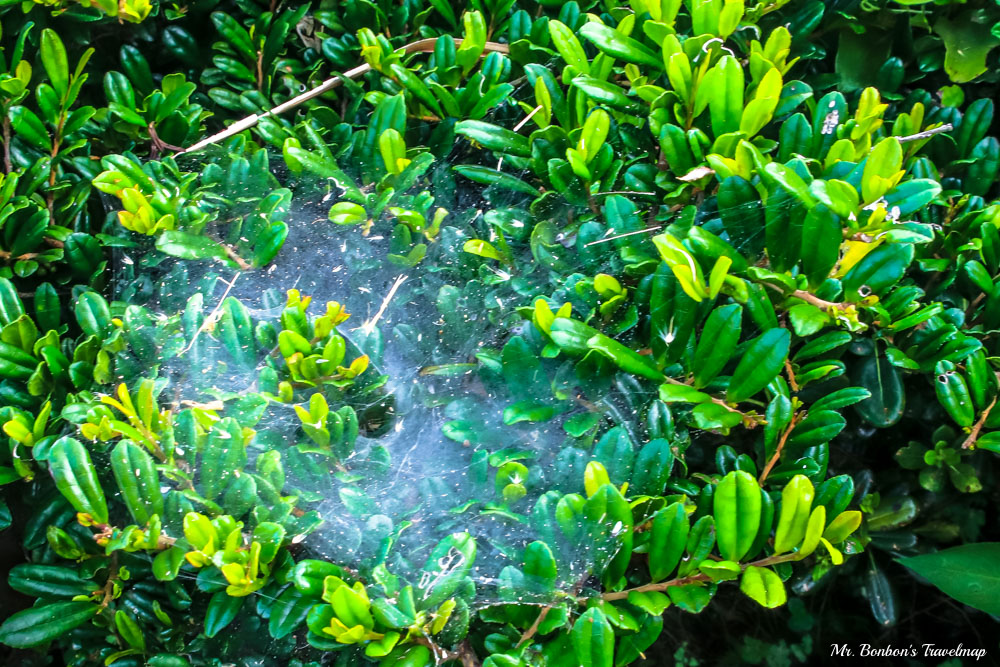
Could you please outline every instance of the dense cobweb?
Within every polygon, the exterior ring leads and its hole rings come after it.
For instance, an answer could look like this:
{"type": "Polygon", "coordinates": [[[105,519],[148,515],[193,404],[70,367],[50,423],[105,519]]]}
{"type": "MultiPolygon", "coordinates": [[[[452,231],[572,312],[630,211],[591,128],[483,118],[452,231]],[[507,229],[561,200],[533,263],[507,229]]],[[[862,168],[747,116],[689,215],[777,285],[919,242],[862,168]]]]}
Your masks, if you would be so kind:
{"type": "MultiPolygon", "coordinates": [[[[477,556],[470,575],[476,583],[476,606],[482,607],[512,599],[530,603],[536,594],[529,580],[502,576],[506,566],[520,567],[523,547],[538,538],[550,542],[560,562],[557,589],[575,593],[587,585],[596,560],[609,560],[614,553],[594,553],[594,545],[570,543],[553,530],[540,535],[538,523],[529,520],[537,494],[527,496],[518,515],[481,502],[473,479],[483,467],[476,450],[537,453],[546,452],[550,462],[567,441],[567,433],[556,421],[505,426],[503,409],[520,399],[514,386],[480,381],[477,353],[497,349],[532,325],[517,315],[517,307],[531,306],[531,299],[500,301],[488,312],[479,307],[442,314],[430,295],[463,285],[449,285],[447,274],[435,270],[433,256],[410,268],[388,261],[391,230],[377,225],[365,235],[360,226],[337,226],[325,215],[337,197],[337,188],[322,181],[303,185],[300,178],[287,215],[288,237],[274,261],[260,270],[240,271],[217,262],[185,263],[188,280],[170,282],[170,293],[157,295],[145,304],[160,319],[173,316],[198,294],[207,313],[217,313],[226,297],[235,297],[247,307],[254,320],[277,322],[291,288],[314,300],[310,312],[317,315],[329,300],[343,303],[351,318],[337,328],[355,350],[372,356],[369,373],[387,376],[386,384],[371,400],[386,418],[378,429],[362,430],[353,455],[344,463],[353,473],[349,487],[359,491],[371,509],[360,515],[346,510],[342,482],[332,467],[327,477],[294,480],[302,496],[323,522],[301,540],[297,556],[325,559],[358,571],[373,562],[374,554],[391,544],[386,566],[424,588],[433,583],[416,579],[444,575],[465,565],[457,552],[439,560],[437,572],[420,571],[438,540],[452,533],[469,532],[477,541],[477,556]],[[447,428],[475,413],[477,428],[488,430],[487,447],[455,437],[447,428]],[[389,452],[388,470],[365,467],[364,460],[376,446],[389,452]],[[445,316],[468,325],[445,327],[445,316]],[[510,591],[510,585],[522,585],[524,590],[510,591]],[[428,371],[450,366],[449,372],[428,371]]],[[[209,387],[201,376],[220,363],[220,345],[204,347],[198,365],[183,362],[193,340],[179,353],[175,348],[159,363],[158,374],[169,379],[169,393],[175,406],[199,404],[244,393],[253,386],[253,373],[215,374],[209,387]]],[[[456,177],[461,190],[452,198],[459,208],[450,214],[474,217],[503,206],[501,191],[484,198],[484,186],[456,177]]],[[[115,297],[129,302],[137,294],[136,268],[145,265],[135,248],[123,247],[116,252],[115,297]]],[[[276,431],[292,442],[300,425],[290,405],[271,402],[256,429],[276,431]]],[[[697,222],[724,234],[717,209],[698,211],[697,222]]],[[[637,406],[622,404],[614,407],[624,419],[610,421],[628,428],[637,406]]],[[[443,234],[436,242],[460,245],[470,237],[460,231],[443,234]]],[[[642,207],[654,206],[646,193],[624,194],[642,207]]],[[[671,222],[667,219],[642,232],[643,240],[671,222]]],[[[178,260],[154,261],[160,276],[178,260]]],[[[526,206],[523,196],[510,193],[511,204],[526,206]]],[[[507,164],[503,171],[530,179],[507,164]]],[[[511,278],[498,269],[492,269],[500,281],[511,278]]],[[[741,247],[760,242],[744,238],[741,247]]]]}

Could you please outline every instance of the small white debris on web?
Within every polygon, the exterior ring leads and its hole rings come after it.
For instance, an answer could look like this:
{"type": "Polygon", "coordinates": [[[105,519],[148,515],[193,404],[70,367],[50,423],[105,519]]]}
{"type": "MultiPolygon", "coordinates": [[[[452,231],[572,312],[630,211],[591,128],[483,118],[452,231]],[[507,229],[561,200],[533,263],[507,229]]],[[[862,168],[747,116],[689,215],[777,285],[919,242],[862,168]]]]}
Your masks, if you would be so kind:
{"type": "Polygon", "coordinates": [[[835,107],[835,101],[831,101],[829,106],[832,110],[828,113],[824,119],[823,125],[821,130],[821,134],[826,135],[833,133],[839,122],[839,112],[835,107]]]}

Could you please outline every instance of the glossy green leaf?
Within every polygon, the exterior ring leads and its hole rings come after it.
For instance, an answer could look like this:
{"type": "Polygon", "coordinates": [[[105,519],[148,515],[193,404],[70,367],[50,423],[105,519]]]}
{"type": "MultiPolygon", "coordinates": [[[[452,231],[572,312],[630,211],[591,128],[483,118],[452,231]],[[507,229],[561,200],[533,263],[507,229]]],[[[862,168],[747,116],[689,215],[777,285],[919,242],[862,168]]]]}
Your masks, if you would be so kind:
{"type": "Polygon", "coordinates": [[[728,473],[718,484],[713,495],[713,507],[719,552],[728,561],[739,561],[749,550],[757,534],[761,519],[761,489],[753,476],[743,470],[728,473]]]}
{"type": "Polygon", "coordinates": [[[60,602],[35,607],[17,612],[5,620],[0,629],[0,642],[14,648],[27,648],[40,645],[63,636],[94,617],[101,609],[97,603],[82,601],[78,602],[60,602]]]}
{"type": "Polygon", "coordinates": [[[727,392],[727,401],[737,402],[751,397],[766,387],[781,371],[787,358],[791,340],[790,331],[779,328],[769,330],[752,340],[733,373],[727,392]]]}
{"type": "Polygon", "coordinates": [[[108,523],[108,511],[104,493],[97,478],[97,473],[88,451],[79,441],[68,437],[62,437],[52,447],[48,455],[49,468],[59,490],[78,512],[89,514],[98,523],[108,523]]]}
{"type": "Polygon", "coordinates": [[[583,667],[612,667],[614,663],[614,632],[604,613],[597,607],[588,610],[580,616],[574,624],[571,634],[573,647],[577,663],[583,667]]]}

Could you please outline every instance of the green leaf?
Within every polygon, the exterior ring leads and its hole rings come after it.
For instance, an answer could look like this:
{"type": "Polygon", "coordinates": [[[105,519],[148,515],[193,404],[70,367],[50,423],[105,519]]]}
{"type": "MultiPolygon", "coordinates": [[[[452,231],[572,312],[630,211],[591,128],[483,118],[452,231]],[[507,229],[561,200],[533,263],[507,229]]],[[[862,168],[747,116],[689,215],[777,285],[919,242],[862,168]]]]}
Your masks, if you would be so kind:
{"type": "Polygon", "coordinates": [[[247,461],[246,448],[239,423],[233,418],[226,418],[213,425],[200,456],[198,471],[199,489],[204,497],[209,500],[215,500],[226,486],[230,477],[240,474],[247,461]]]}
{"type": "Polygon", "coordinates": [[[535,541],[525,546],[523,571],[533,589],[546,591],[551,589],[555,583],[558,573],[556,561],[551,549],[545,542],[535,541]]]}
{"type": "Polygon", "coordinates": [[[987,70],[986,60],[989,53],[1000,41],[991,31],[990,23],[978,20],[971,9],[953,18],[940,17],[934,25],[934,31],[938,33],[944,42],[946,51],[944,64],[946,72],[954,83],[965,83],[971,81],[987,70]]]}
{"type": "Polygon", "coordinates": [[[577,620],[573,627],[571,634],[572,642],[577,663],[582,667],[614,667],[614,632],[604,613],[601,609],[594,607],[582,614],[577,620]]]}
{"type": "Polygon", "coordinates": [[[727,401],[736,402],[749,398],[761,391],[780,373],[787,358],[791,340],[791,334],[787,329],[775,328],[767,331],[751,341],[733,374],[727,392],[727,401]]]}
{"type": "Polygon", "coordinates": [[[253,328],[249,312],[241,302],[233,297],[228,297],[223,303],[222,312],[217,329],[218,336],[228,352],[238,365],[244,368],[252,368],[257,362],[257,351],[253,328]]]}
{"type": "Polygon", "coordinates": [[[274,639],[280,639],[294,632],[298,627],[304,623],[311,608],[315,603],[315,598],[301,594],[295,587],[289,587],[280,595],[271,608],[269,623],[269,632],[274,639]]]}
{"type": "Polygon", "coordinates": [[[521,157],[531,157],[531,152],[527,138],[512,131],[493,124],[475,120],[462,120],[455,125],[455,132],[482,145],[486,149],[521,157]]]}
{"type": "Polygon", "coordinates": [[[660,400],[667,404],[678,402],[699,404],[707,402],[712,399],[711,395],[701,392],[690,386],[682,384],[664,384],[660,386],[659,395],[660,400]]]}
{"type": "Polygon", "coordinates": [[[488,167],[472,165],[456,165],[451,168],[464,177],[481,184],[495,186],[499,188],[510,190],[533,196],[538,196],[542,194],[538,189],[526,182],[510,174],[488,167]]]}
{"type": "Polygon", "coordinates": [[[596,351],[616,364],[624,371],[648,379],[661,382],[665,376],[650,361],[630,348],[598,332],[587,341],[587,347],[596,351]]]}
{"type": "Polygon", "coordinates": [[[708,98],[713,133],[717,137],[740,130],[740,123],[744,110],[744,75],[739,60],[728,54],[722,57],[706,77],[702,85],[707,86],[714,92],[708,98]]]}
{"type": "Polygon", "coordinates": [[[556,48],[566,64],[576,69],[581,74],[590,74],[590,64],[582,46],[571,29],[559,21],[551,19],[548,23],[549,33],[556,48]]]}
{"type": "Polygon", "coordinates": [[[868,423],[880,428],[885,428],[898,422],[902,417],[905,405],[905,396],[904,389],[898,370],[885,357],[876,355],[865,358],[858,366],[858,371],[854,381],[859,387],[869,392],[870,397],[856,404],[855,409],[868,423]]]}
{"type": "Polygon", "coordinates": [[[204,623],[205,635],[210,638],[214,637],[234,620],[242,607],[245,597],[231,597],[224,591],[218,591],[212,595],[205,613],[204,623]]]}
{"type": "Polygon", "coordinates": [[[86,449],[79,441],[69,437],[62,437],[51,448],[48,458],[49,468],[58,488],[63,495],[78,512],[87,513],[98,523],[104,524],[108,522],[108,511],[103,491],[97,478],[96,470],[86,449]]]}
{"type": "Polygon", "coordinates": [[[831,410],[819,410],[811,409],[808,414],[807,418],[796,426],[787,442],[788,452],[798,452],[808,448],[827,443],[842,431],[846,424],[844,417],[838,412],[831,410]]]}
{"type": "Polygon", "coordinates": [[[485,241],[478,239],[468,239],[463,246],[463,251],[470,254],[494,260],[503,261],[503,258],[493,245],[485,241]]]}
{"type": "Polygon", "coordinates": [[[782,491],[781,511],[775,535],[774,550],[775,554],[780,554],[791,550],[800,544],[806,532],[814,495],[814,488],[811,481],[805,475],[795,475],[786,485],[782,491]]]}
{"type": "Polygon", "coordinates": [[[185,558],[186,549],[174,546],[157,554],[153,561],[152,568],[155,578],[159,581],[171,581],[176,578],[181,568],[185,562],[185,558]]]}
{"type": "Polygon", "coordinates": [[[803,223],[800,259],[802,270],[812,285],[819,285],[827,278],[840,256],[840,247],[843,239],[839,218],[825,204],[818,204],[808,211],[803,223]]]}
{"type": "Polygon", "coordinates": [[[80,601],[78,602],[61,602],[35,607],[18,612],[9,617],[0,628],[0,642],[14,648],[26,648],[36,646],[63,636],[95,616],[102,608],[94,602],[80,601]]]}
{"type": "Polygon", "coordinates": [[[48,154],[52,149],[51,138],[43,123],[34,112],[24,106],[16,106],[10,109],[9,114],[11,125],[18,136],[34,147],[48,154]]]}
{"type": "Polygon", "coordinates": [[[120,609],[115,612],[114,619],[115,627],[120,637],[131,647],[140,651],[144,652],[146,647],[145,638],[137,622],[132,618],[124,610],[120,609]]]}
{"type": "Polygon", "coordinates": [[[162,233],[156,240],[156,248],[163,253],[188,260],[211,259],[227,260],[227,254],[222,245],[205,237],[188,232],[176,230],[170,230],[162,233]]]}
{"type": "Polygon", "coordinates": [[[670,475],[674,460],[674,456],[669,440],[657,438],[643,445],[636,459],[629,488],[631,493],[657,496],[662,495],[670,475]]]}
{"type": "Polygon", "coordinates": [[[749,550],[757,534],[761,518],[761,490],[755,478],[744,470],[729,472],[717,486],[713,495],[713,506],[719,551],[723,558],[730,561],[739,561],[749,550]]]}
{"type": "Polygon", "coordinates": [[[784,585],[777,573],[767,568],[751,566],[744,571],[740,584],[740,590],[750,598],[767,608],[775,608],[784,605],[787,599],[784,585]]]}
{"type": "Polygon", "coordinates": [[[596,22],[587,22],[578,32],[591,42],[601,51],[613,57],[629,63],[642,64],[650,66],[659,70],[663,68],[663,62],[662,58],[638,42],[612,28],[596,22]]]}
{"type": "Polygon", "coordinates": [[[771,180],[779,185],[801,202],[807,205],[815,204],[815,200],[804,180],[792,169],[785,165],[774,162],[769,162],[765,167],[765,177],[771,180]]]}
{"type": "Polygon", "coordinates": [[[71,598],[75,596],[92,594],[98,586],[94,581],[80,577],[76,570],[67,567],[37,564],[18,564],[11,569],[8,576],[10,587],[23,594],[41,598],[71,598]]]}
{"type": "Polygon", "coordinates": [[[69,86],[69,69],[66,52],[62,42],[57,33],[47,28],[42,31],[40,43],[40,57],[51,84],[61,99],[65,99],[69,86]]]}
{"type": "Polygon", "coordinates": [[[163,500],[159,482],[159,477],[155,469],[153,459],[140,446],[129,440],[122,440],[115,446],[111,456],[112,469],[125,503],[136,522],[141,525],[146,523],[154,514],[163,515],[163,500]]]}
{"type": "Polygon", "coordinates": [[[729,361],[738,343],[741,331],[742,307],[738,304],[730,304],[714,309],[706,321],[697,345],[692,365],[696,387],[703,387],[713,380],[729,361]]]}
{"type": "Polygon", "coordinates": [[[105,298],[96,292],[88,291],[78,297],[74,308],[77,321],[84,333],[101,338],[110,334],[113,325],[109,306],[105,298]]]}
{"type": "Polygon", "coordinates": [[[931,553],[910,557],[901,557],[896,560],[926,579],[945,593],[958,601],[993,615],[1000,615],[1000,573],[995,565],[1000,561],[1000,542],[982,542],[966,544],[931,553]]]}
{"type": "Polygon", "coordinates": [[[665,579],[671,574],[680,562],[686,547],[690,529],[689,521],[683,505],[675,502],[658,512],[653,518],[648,552],[649,556],[648,561],[651,579],[655,582],[665,579]]]}

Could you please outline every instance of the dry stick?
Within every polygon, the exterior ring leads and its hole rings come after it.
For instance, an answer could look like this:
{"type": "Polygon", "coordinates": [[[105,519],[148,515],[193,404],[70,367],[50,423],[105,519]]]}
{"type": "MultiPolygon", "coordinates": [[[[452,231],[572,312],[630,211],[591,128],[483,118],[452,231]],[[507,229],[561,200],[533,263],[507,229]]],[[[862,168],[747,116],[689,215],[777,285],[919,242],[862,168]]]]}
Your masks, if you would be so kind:
{"type": "MultiPolygon", "coordinates": [[[[255,114],[237,121],[224,130],[180,151],[176,155],[196,151],[223,140],[256,125],[260,120],[268,116],[275,116],[296,107],[341,85],[344,79],[356,79],[371,70],[371,66],[366,63],[337,76],[328,79],[318,86],[299,95],[261,114],[255,114]]],[[[428,38],[402,46],[404,53],[433,52],[437,38],[428,38]]],[[[493,42],[485,42],[484,52],[510,53],[508,45],[493,42]]],[[[454,39],[456,47],[461,46],[463,39],[454,39]]]]}
{"type": "Polygon", "coordinates": [[[636,191],[603,191],[592,194],[594,196],[617,195],[641,195],[652,196],[657,194],[654,192],[636,191]]]}
{"type": "Polygon", "coordinates": [[[990,404],[986,407],[972,428],[968,436],[962,443],[962,449],[969,449],[976,441],[980,432],[997,401],[997,397],[994,397],[990,404]]]}
{"type": "MultiPolygon", "coordinates": [[[[523,119],[519,122],[513,127],[512,131],[516,133],[540,110],[543,108],[542,105],[538,105],[523,119]]],[[[503,156],[498,160],[497,171],[500,171],[503,161],[503,156]]]]}
{"type": "Polygon", "coordinates": [[[592,245],[603,243],[622,238],[634,235],[656,231],[662,228],[661,224],[656,226],[650,227],[640,230],[625,233],[604,238],[584,244],[584,247],[588,247],[592,245]]]}
{"type": "Polygon", "coordinates": [[[217,314],[226,298],[232,289],[236,281],[241,274],[238,271],[230,282],[222,281],[227,287],[215,308],[211,312],[202,325],[195,333],[188,345],[180,352],[182,354],[190,350],[196,341],[199,335],[206,327],[210,323],[214,321],[214,318],[217,314]]]}
{"type": "Polygon", "coordinates": [[[937,134],[948,132],[954,129],[952,123],[947,123],[936,128],[929,129],[918,133],[897,138],[900,143],[915,141],[931,137],[937,134]]]}
{"type": "Polygon", "coordinates": [[[374,330],[375,326],[379,320],[402,283],[406,280],[408,276],[402,274],[397,277],[386,296],[383,300],[381,305],[375,316],[371,320],[360,327],[360,328],[366,335],[370,335],[374,330]]]}

